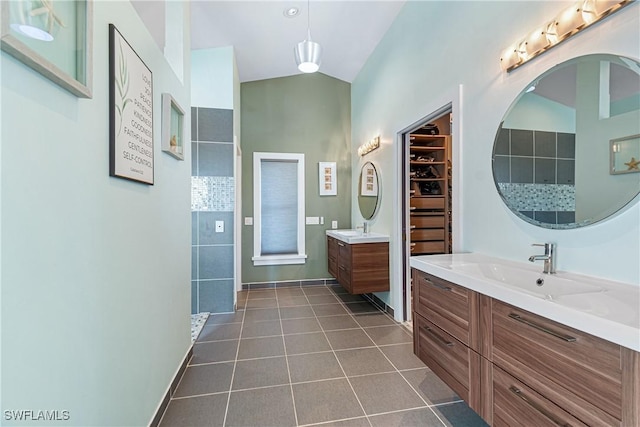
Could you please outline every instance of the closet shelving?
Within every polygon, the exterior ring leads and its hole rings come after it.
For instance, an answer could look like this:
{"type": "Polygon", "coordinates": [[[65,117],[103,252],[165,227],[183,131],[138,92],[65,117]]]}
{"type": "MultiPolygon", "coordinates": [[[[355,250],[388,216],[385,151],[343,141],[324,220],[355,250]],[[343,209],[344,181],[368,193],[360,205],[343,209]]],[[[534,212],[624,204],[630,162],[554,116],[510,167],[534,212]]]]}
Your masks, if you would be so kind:
{"type": "Polygon", "coordinates": [[[411,255],[450,253],[451,243],[451,215],[450,158],[449,154],[450,140],[450,135],[438,135],[410,134],[410,141],[409,177],[410,185],[410,241],[411,255]]]}

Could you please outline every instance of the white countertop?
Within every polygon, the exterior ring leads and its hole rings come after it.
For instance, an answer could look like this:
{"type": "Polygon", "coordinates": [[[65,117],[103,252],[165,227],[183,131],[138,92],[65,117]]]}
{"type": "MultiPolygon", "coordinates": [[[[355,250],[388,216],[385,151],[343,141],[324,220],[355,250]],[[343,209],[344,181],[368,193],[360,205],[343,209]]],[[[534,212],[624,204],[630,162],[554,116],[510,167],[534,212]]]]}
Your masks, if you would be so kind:
{"type": "Polygon", "coordinates": [[[410,258],[410,266],[488,296],[636,351],[640,351],[640,286],[562,271],[552,275],[542,274],[542,263],[517,262],[475,253],[415,256],[410,258]],[[548,282],[540,286],[535,283],[538,277],[548,282]]]}
{"type": "Polygon", "coordinates": [[[335,230],[326,230],[326,235],[333,237],[348,244],[370,243],[374,243],[389,242],[389,236],[387,235],[372,232],[364,233],[358,230],[335,230]]]}

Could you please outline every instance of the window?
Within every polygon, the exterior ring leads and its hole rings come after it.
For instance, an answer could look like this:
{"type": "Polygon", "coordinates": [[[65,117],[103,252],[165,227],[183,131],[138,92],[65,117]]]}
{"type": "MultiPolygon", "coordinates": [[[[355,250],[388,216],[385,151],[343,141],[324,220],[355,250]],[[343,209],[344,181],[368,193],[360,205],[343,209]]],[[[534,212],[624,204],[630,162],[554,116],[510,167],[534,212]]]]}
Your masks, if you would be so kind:
{"type": "Polygon", "coordinates": [[[255,152],[254,157],[254,253],[252,260],[256,266],[267,265],[304,264],[307,257],[305,250],[305,209],[304,154],[278,153],[265,153],[255,152]]]}

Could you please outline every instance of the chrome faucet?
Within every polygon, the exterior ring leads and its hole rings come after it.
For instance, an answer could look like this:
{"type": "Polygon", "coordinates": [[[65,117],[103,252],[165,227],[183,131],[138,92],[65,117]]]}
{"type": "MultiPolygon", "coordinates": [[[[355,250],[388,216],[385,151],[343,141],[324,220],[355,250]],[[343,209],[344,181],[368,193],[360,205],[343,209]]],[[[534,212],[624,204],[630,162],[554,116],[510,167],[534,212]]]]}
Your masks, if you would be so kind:
{"type": "Polygon", "coordinates": [[[555,245],[552,243],[545,243],[543,244],[532,244],[532,246],[539,246],[544,247],[545,255],[533,255],[529,257],[529,262],[534,262],[538,260],[544,260],[543,274],[556,274],[555,259],[555,245]]]}

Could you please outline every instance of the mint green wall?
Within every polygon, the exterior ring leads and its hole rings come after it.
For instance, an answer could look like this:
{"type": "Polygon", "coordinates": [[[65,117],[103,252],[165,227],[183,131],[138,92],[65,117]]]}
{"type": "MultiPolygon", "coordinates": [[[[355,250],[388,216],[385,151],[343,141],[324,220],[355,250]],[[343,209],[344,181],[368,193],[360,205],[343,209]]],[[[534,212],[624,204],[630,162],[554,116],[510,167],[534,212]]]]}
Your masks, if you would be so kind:
{"type": "MultiPolygon", "coordinates": [[[[538,76],[557,64],[574,57],[588,54],[609,52],[637,58],[640,51],[640,3],[635,2],[594,26],[583,31],[510,73],[501,71],[499,58],[503,50],[530,31],[549,21],[572,2],[508,1],[408,1],[352,84],[352,149],[372,137],[371,130],[378,130],[383,146],[363,159],[352,159],[353,170],[358,170],[362,161],[371,160],[381,169],[382,206],[371,231],[390,233],[391,285],[390,302],[398,314],[402,305],[402,242],[399,225],[402,219],[399,209],[401,199],[394,190],[400,187],[400,153],[397,136],[400,131],[448,103],[453,103],[454,206],[454,240],[454,251],[474,251],[525,262],[531,253],[531,243],[550,241],[558,244],[558,268],[638,284],[640,280],[640,241],[628,237],[640,234],[640,208],[637,202],[629,209],[600,224],[574,230],[549,230],[533,226],[519,219],[506,208],[496,190],[491,171],[491,156],[495,134],[504,114],[517,95],[538,76]]],[[[352,221],[361,221],[357,207],[352,207],[352,221]]],[[[353,174],[352,189],[357,185],[357,177],[353,174]]]]}
{"type": "MultiPolygon", "coordinates": [[[[94,6],[93,99],[78,99],[2,51],[1,102],[1,257],[2,425],[15,424],[4,419],[4,410],[69,410],[70,420],[55,425],[92,426],[143,426],[149,423],[190,345],[190,145],[186,144],[186,161],[178,161],[160,150],[161,93],[169,91],[186,112],[185,123],[189,124],[190,87],[180,82],[128,1],[95,1],[94,6]],[[153,73],[155,186],[149,186],[109,176],[108,24],[113,22],[153,73]]],[[[188,9],[184,17],[185,73],[189,73],[188,9]]],[[[186,125],[185,141],[190,141],[190,126],[186,125]]],[[[18,425],[44,425],[42,421],[18,425]]]]}
{"type": "Polygon", "coordinates": [[[242,217],[253,217],[253,152],[268,152],[305,153],[306,197],[306,216],[324,216],[325,225],[306,225],[306,250],[308,257],[305,265],[267,266],[254,267],[251,258],[253,254],[253,226],[242,225],[242,283],[309,279],[328,278],[325,230],[331,227],[331,220],[337,220],[340,228],[350,228],[351,193],[350,84],[319,73],[303,75],[251,82],[241,84],[242,138],[242,217]],[[338,196],[319,196],[318,179],[318,163],[324,161],[337,161],[338,196]]]}

